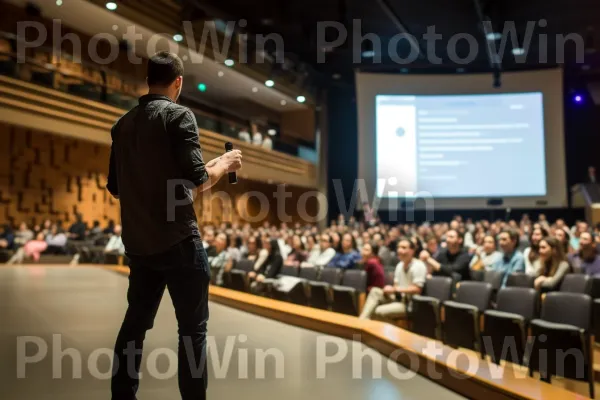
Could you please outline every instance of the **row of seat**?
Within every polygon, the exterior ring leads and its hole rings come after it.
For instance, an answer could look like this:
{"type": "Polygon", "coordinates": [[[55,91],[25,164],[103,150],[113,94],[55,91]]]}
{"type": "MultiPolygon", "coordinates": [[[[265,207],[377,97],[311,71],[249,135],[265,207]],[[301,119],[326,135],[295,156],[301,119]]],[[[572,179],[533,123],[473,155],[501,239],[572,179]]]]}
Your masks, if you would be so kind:
{"type": "MultiPolygon", "coordinates": [[[[336,268],[303,268],[283,266],[279,276],[296,278],[295,282],[282,288],[272,284],[267,285],[266,295],[280,300],[351,315],[359,314],[365,299],[367,280],[366,272],[359,270],[343,270],[336,268]]],[[[249,260],[240,260],[224,278],[224,285],[229,288],[241,291],[248,291],[250,286],[248,272],[252,271],[254,264],[249,260]]]]}
{"type": "Polygon", "coordinates": [[[440,340],[449,346],[466,348],[479,351],[482,358],[489,355],[493,362],[498,363],[503,360],[527,366],[531,375],[538,370],[542,378],[549,382],[553,375],[588,381],[592,398],[594,397],[592,335],[596,323],[592,317],[600,308],[600,299],[595,300],[586,292],[590,286],[591,279],[585,275],[569,274],[564,278],[560,290],[542,295],[531,287],[510,286],[515,283],[525,283],[525,276],[516,276],[508,281],[508,286],[497,291],[494,307],[492,307],[493,284],[487,282],[467,281],[456,284],[456,294],[452,297],[453,283],[450,278],[434,277],[427,280],[423,295],[412,296],[412,309],[409,315],[411,330],[418,334],[440,340]]]}

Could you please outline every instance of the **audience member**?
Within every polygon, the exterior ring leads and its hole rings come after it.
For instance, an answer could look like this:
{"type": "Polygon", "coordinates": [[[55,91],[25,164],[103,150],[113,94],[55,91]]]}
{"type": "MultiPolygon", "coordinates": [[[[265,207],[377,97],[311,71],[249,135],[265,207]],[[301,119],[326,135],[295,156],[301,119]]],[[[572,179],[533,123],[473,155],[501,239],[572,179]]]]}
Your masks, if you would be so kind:
{"type": "Polygon", "coordinates": [[[15,235],[10,224],[6,224],[2,226],[2,231],[0,234],[0,249],[5,249],[9,250],[13,249],[15,240],[15,235]]]}
{"type": "Polygon", "coordinates": [[[102,229],[98,220],[94,220],[96,221],[93,221],[93,225],[88,234],[88,236],[93,238],[97,237],[102,234],[102,229]]]}
{"type": "Polygon", "coordinates": [[[564,247],[556,237],[544,237],[539,244],[539,250],[541,265],[539,275],[533,284],[536,289],[546,291],[558,289],[563,278],[571,269],[566,259],[564,247]]]}
{"type": "Polygon", "coordinates": [[[262,143],[261,147],[268,150],[272,150],[273,148],[273,142],[270,136],[265,136],[265,137],[262,143]]]}
{"type": "Polygon", "coordinates": [[[114,225],[114,233],[109,239],[104,249],[104,254],[123,255],[125,254],[125,248],[122,239],[121,235],[122,229],[121,225],[114,225]]]}
{"type": "MultiPolygon", "coordinates": [[[[247,241],[247,251],[242,254],[242,259],[245,259],[253,261],[257,261],[260,255],[262,248],[262,243],[260,237],[256,236],[250,236],[247,241]]],[[[266,251],[263,254],[265,259],[267,254],[266,251]]]]}
{"type": "Polygon", "coordinates": [[[227,235],[227,248],[228,258],[234,262],[239,262],[242,257],[241,247],[242,245],[242,241],[240,237],[233,234],[227,235]]]}
{"type": "Polygon", "coordinates": [[[256,124],[252,122],[251,126],[252,136],[252,144],[257,146],[261,146],[262,145],[263,137],[262,133],[259,132],[256,124]]]}
{"type": "Polygon", "coordinates": [[[321,234],[320,237],[319,253],[312,253],[307,262],[301,264],[301,267],[323,267],[329,264],[335,256],[336,252],[332,245],[333,245],[331,236],[326,234],[321,234]]]}
{"type": "Polygon", "coordinates": [[[356,248],[356,242],[354,237],[349,233],[343,235],[341,243],[337,250],[336,254],[330,262],[328,266],[333,267],[345,269],[351,269],[355,267],[361,256],[360,255],[356,248]]]}
{"type": "Polygon", "coordinates": [[[213,243],[215,239],[215,234],[213,230],[211,229],[207,229],[204,234],[203,246],[204,246],[206,252],[208,257],[214,257],[218,254],[217,253],[213,244],[213,243]]]}
{"type": "Polygon", "coordinates": [[[537,276],[539,271],[540,266],[539,255],[539,243],[541,239],[548,236],[548,232],[544,228],[540,227],[535,227],[531,232],[529,240],[530,246],[526,248],[523,254],[525,261],[525,273],[529,275],[537,276]]]}
{"type": "MultiPolygon", "coordinates": [[[[45,253],[50,254],[66,254],[67,236],[59,227],[58,224],[53,224],[50,233],[46,235],[45,239],[48,245],[45,253]]],[[[78,239],[72,239],[75,240],[80,240],[78,239]]]]}
{"type": "Polygon", "coordinates": [[[223,278],[225,273],[229,271],[232,266],[231,259],[229,258],[229,254],[227,250],[227,237],[224,233],[220,233],[215,237],[214,244],[214,252],[215,256],[207,257],[211,268],[211,274],[216,272],[216,284],[219,286],[223,286],[224,282],[223,278]]]}
{"type": "MultiPolygon", "coordinates": [[[[571,249],[570,243],[571,243],[569,231],[565,229],[556,229],[554,232],[554,236],[558,241],[562,245],[564,254],[569,254],[571,249]]],[[[578,245],[578,238],[577,240],[577,247],[578,245]]]]}
{"type": "Polygon", "coordinates": [[[102,233],[106,235],[114,234],[115,222],[114,220],[109,220],[107,226],[103,231],[102,233]]]}
{"type": "Polygon", "coordinates": [[[83,222],[83,218],[81,214],[77,212],[76,216],[76,220],[69,229],[68,236],[69,239],[78,241],[80,240],[84,240],[86,235],[87,228],[85,223],[83,222]]]}
{"type": "Polygon", "coordinates": [[[504,274],[502,286],[505,286],[508,276],[512,273],[520,273],[525,272],[525,261],[522,253],[517,250],[520,235],[519,232],[511,228],[507,228],[500,233],[499,238],[499,244],[502,251],[502,257],[493,265],[493,269],[504,274]]]}
{"type": "Polygon", "coordinates": [[[473,270],[488,270],[493,269],[493,267],[502,257],[502,253],[497,250],[496,238],[491,235],[485,235],[483,238],[483,244],[475,249],[470,264],[470,268],[473,270]]]}
{"type": "Polygon", "coordinates": [[[15,240],[14,242],[17,247],[21,247],[34,238],[35,236],[34,232],[28,228],[27,224],[24,222],[22,222],[19,227],[19,228],[15,233],[15,240]]]}
{"type": "Polygon", "coordinates": [[[263,241],[264,249],[267,251],[268,255],[264,262],[258,267],[255,264],[255,270],[248,273],[248,278],[253,281],[251,285],[251,291],[255,293],[263,292],[264,284],[265,279],[274,279],[279,273],[283,265],[283,260],[280,254],[280,251],[278,243],[276,239],[271,239],[263,241]]]}
{"type": "Polygon", "coordinates": [[[361,254],[361,263],[367,275],[367,293],[371,291],[371,289],[375,287],[379,288],[383,288],[385,284],[385,275],[382,263],[378,256],[378,247],[376,244],[366,243],[362,245],[361,254]]]}
{"type": "Polygon", "coordinates": [[[7,263],[8,265],[17,264],[22,264],[26,258],[31,258],[34,262],[38,262],[40,259],[40,255],[47,249],[48,245],[43,232],[39,232],[34,240],[31,240],[25,244],[21,249],[20,247],[13,256],[7,263]]]}
{"type": "Polygon", "coordinates": [[[446,247],[440,250],[434,259],[429,252],[425,250],[420,253],[420,258],[428,267],[431,271],[432,275],[448,276],[456,280],[470,280],[470,266],[471,256],[463,245],[463,237],[461,233],[455,229],[451,229],[446,232],[446,247]]]}
{"type": "Polygon", "coordinates": [[[579,251],[569,257],[569,261],[575,272],[579,272],[596,277],[600,277],[600,257],[598,254],[598,248],[592,237],[591,233],[587,232],[581,232],[579,240],[579,251]]]}
{"type": "Polygon", "coordinates": [[[297,267],[301,265],[307,258],[305,247],[299,235],[292,235],[292,249],[285,260],[284,265],[289,266],[297,267]]]}
{"type": "Polygon", "coordinates": [[[247,143],[251,143],[251,138],[250,134],[246,128],[244,127],[238,134],[238,139],[242,141],[247,143]]]}
{"type": "Polygon", "coordinates": [[[372,314],[381,319],[392,319],[404,316],[411,309],[410,300],[412,295],[421,293],[426,280],[427,272],[427,268],[423,262],[415,258],[416,245],[411,240],[404,238],[398,241],[397,255],[400,261],[396,267],[394,281],[394,286],[375,287],[370,291],[360,316],[361,319],[371,318],[372,314]],[[406,296],[406,302],[408,305],[408,311],[402,296],[406,296]]]}

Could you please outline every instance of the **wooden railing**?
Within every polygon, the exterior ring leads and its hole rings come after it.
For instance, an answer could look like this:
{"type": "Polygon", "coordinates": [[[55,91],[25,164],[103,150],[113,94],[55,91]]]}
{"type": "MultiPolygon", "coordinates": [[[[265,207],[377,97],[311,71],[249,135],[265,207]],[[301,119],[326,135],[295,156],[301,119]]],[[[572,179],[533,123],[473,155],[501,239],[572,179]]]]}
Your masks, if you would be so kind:
{"type": "MultiPolygon", "coordinates": [[[[0,121],[19,126],[108,145],[111,143],[110,130],[115,121],[123,114],[125,110],[39,85],[0,75],[0,121]]],[[[244,168],[240,173],[246,179],[270,182],[286,183],[302,187],[316,187],[316,169],[315,165],[301,158],[266,149],[213,132],[200,130],[200,140],[206,160],[222,154],[224,150],[224,142],[229,141],[234,142],[234,147],[241,149],[244,155],[244,168]]]]}

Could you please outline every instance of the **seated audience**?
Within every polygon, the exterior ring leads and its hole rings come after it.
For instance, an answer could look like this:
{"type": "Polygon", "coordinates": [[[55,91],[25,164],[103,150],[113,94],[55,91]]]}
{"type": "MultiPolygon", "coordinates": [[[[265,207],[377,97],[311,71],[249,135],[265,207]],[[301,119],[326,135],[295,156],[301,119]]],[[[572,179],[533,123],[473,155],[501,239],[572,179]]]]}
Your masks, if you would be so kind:
{"type": "Polygon", "coordinates": [[[9,250],[13,249],[15,240],[15,235],[13,231],[11,226],[9,224],[5,224],[2,228],[2,232],[0,232],[0,249],[4,249],[9,250]]]}
{"type": "Polygon", "coordinates": [[[26,258],[31,258],[34,262],[38,262],[41,254],[47,249],[48,245],[43,232],[39,232],[35,239],[28,241],[23,247],[19,248],[13,256],[7,263],[8,265],[17,264],[22,264],[26,258]]]}
{"type": "Polygon", "coordinates": [[[268,136],[266,136],[263,141],[262,144],[262,148],[269,150],[272,150],[273,148],[273,143],[272,139],[268,136]]]}
{"type": "Polygon", "coordinates": [[[258,236],[250,236],[247,241],[247,248],[246,252],[242,253],[242,259],[245,259],[257,262],[262,252],[265,259],[268,254],[265,250],[263,253],[261,238],[258,236]]]}
{"type": "Polygon", "coordinates": [[[251,139],[250,134],[247,130],[248,129],[243,128],[238,134],[238,136],[239,140],[240,140],[247,143],[251,143],[251,139]]]}
{"type": "Polygon", "coordinates": [[[47,235],[45,239],[48,245],[46,251],[43,253],[50,254],[66,254],[67,236],[64,232],[60,229],[58,224],[54,224],[51,229],[51,232],[47,235]]]}
{"type": "Polygon", "coordinates": [[[114,233],[109,239],[104,249],[104,254],[121,255],[125,255],[125,248],[122,239],[121,235],[122,229],[121,225],[114,225],[114,233]]]}
{"type": "Polygon", "coordinates": [[[332,240],[331,236],[323,233],[320,237],[320,244],[318,249],[318,253],[312,253],[308,260],[304,263],[301,264],[301,267],[323,267],[329,264],[336,254],[335,250],[332,246],[332,240]]]}
{"type": "Polygon", "coordinates": [[[328,265],[328,267],[332,267],[346,269],[350,269],[354,268],[361,257],[359,252],[356,249],[356,243],[354,237],[349,233],[345,233],[342,238],[341,244],[337,250],[337,254],[333,258],[328,265]]]}
{"type": "Polygon", "coordinates": [[[439,242],[435,235],[431,235],[425,238],[426,243],[426,249],[429,254],[434,258],[436,257],[438,253],[440,248],[439,246],[439,242]]]}
{"type": "Polygon", "coordinates": [[[93,223],[92,227],[89,232],[88,235],[90,238],[95,238],[101,235],[102,233],[102,228],[100,227],[100,223],[98,220],[94,220],[93,223]]]}
{"type": "Polygon", "coordinates": [[[216,284],[219,286],[223,286],[224,282],[223,278],[225,273],[231,269],[232,264],[231,260],[227,251],[227,237],[224,233],[220,233],[215,237],[214,244],[214,252],[215,256],[207,257],[211,268],[211,274],[216,272],[216,284]]]}
{"type": "Polygon", "coordinates": [[[408,311],[403,301],[402,296],[407,296],[408,307],[410,308],[410,297],[415,294],[420,294],[425,283],[427,274],[427,268],[424,263],[415,257],[416,246],[411,240],[404,238],[398,242],[397,256],[400,261],[396,267],[394,281],[394,286],[386,286],[382,288],[375,287],[370,291],[360,316],[361,319],[371,318],[372,314],[381,319],[391,319],[403,317],[408,311]]]}
{"type": "Polygon", "coordinates": [[[276,239],[271,239],[263,241],[264,248],[268,254],[263,263],[257,267],[255,263],[255,270],[248,273],[248,278],[253,281],[251,285],[251,291],[255,293],[263,292],[264,284],[265,279],[275,279],[279,273],[283,265],[283,258],[281,257],[278,243],[276,239]]]}
{"type": "Polygon", "coordinates": [[[548,236],[548,232],[542,227],[537,227],[532,230],[529,240],[530,246],[526,248],[523,254],[525,261],[525,270],[526,274],[536,276],[538,275],[538,271],[540,267],[539,254],[539,243],[541,239],[548,236]]]}
{"type": "Polygon", "coordinates": [[[27,224],[24,222],[22,222],[19,227],[19,228],[15,234],[15,242],[14,242],[17,247],[21,247],[34,238],[35,236],[34,232],[28,228],[27,224]]]}
{"type": "Polygon", "coordinates": [[[439,250],[437,255],[434,259],[427,250],[423,250],[420,255],[420,259],[425,263],[433,275],[447,276],[457,280],[470,280],[470,266],[471,256],[463,245],[463,237],[461,233],[455,229],[451,229],[446,232],[446,247],[439,250]]]}
{"type": "Polygon", "coordinates": [[[76,216],[76,220],[71,226],[67,235],[70,240],[75,240],[77,241],[85,239],[87,229],[86,225],[83,221],[83,218],[81,214],[77,213],[76,216]]]}
{"type": "Polygon", "coordinates": [[[596,277],[600,277],[600,257],[598,254],[598,249],[590,232],[581,232],[579,239],[579,252],[569,256],[569,261],[575,272],[579,272],[596,277]]]}
{"type": "Polygon", "coordinates": [[[320,250],[319,245],[318,245],[316,236],[311,233],[309,233],[304,236],[306,241],[305,246],[306,251],[307,259],[303,264],[304,264],[309,261],[308,260],[315,259],[320,254],[320,250]]]}
{"type": "Polygon", "coordinates": [[[217,253],[213,244],[213,243],[215,239],[215,234],[213,230],[209,229],[205,231],[204,236],[203,245],[207,254],[208,257],[214,257],[218,254],[217,253]]]}
{"type": "Polygon", "coordinates": [[[114,233],[115,221],[113,220],[109,220],[108,223],[107,227],[101,232],[104,233],[102,234],[109,235],[114,233]]]}
{"type": "Polygon", "coordinates": [[[483,244],[475,249],[473,256],[470,263],[470,268],[473,270],[488,270],[493,269],[494,264],[499,261],[502,257],[502,253],[497,250],[496,238],[491,235],[485,235],[483,238],[483,244]]]}
{"type": "Polygon", "coordinates": [[[258,130],[256,124],[252,124],[251,126],[252,132],[252,144],[257,146],[261,146],[263,141],[263,136],[258,130]]]}
{"type": "Polygon", "coordinates": [[[301,265],[307,258],[305,247],[299,235],[292,235],[292,249],[285,261],[283,265],[297,267],[301,265]]]}
{"type": "Polygon", "coordinates": [[[565,255],[570,253],[571,248],[570,245],[570,235],[567,229],[556,229],[554,233],[554,236],[561,244],[563,248],[563,252],[565,255]]]}
{"type": "Polygon", "coordinates": [[[518,247],[520,236],[519,232],[516,229],[508,228],[502,231],[499,236],[499,244],[502,251],[502,256],[493,266],[493,270],[502,272],[504,276],[502,283],[503,288],[505,286],[508,276],[512,273],[520,273],[525,272],[525,261],[522,253],[518,251],[518,247]]]}
{"type": "Polygon", "coordinates": [[[361,263],[367,275],[367,294],[373,287],[382,288],[385,286],[385,274],[383,266],[378,256],[378,247],[376,244],[366,243],[362,246],[361,253],[361,263]]]}
{"type": "Polygon", "coordinates": [[[240,249],[241,245],[241,238],[236,235],[231,234],[227,236],[228,240],[228,245],[227,250],[229,259],[231,259],[234,263],[239,261],[242,257],[242,253],[240,249]]]}
{"type": "Polygon", "coordinates": [[[571,272],[571,268],[567,262],[564,250],[564,245],[558,241],[556,237],[546,237],[539,242],[539,249],[541,266],[539,271],[539,275],[534,282],[534,287],[538,290],[549,291],[558,289],[563,278],[567,273],[571,272]]]}

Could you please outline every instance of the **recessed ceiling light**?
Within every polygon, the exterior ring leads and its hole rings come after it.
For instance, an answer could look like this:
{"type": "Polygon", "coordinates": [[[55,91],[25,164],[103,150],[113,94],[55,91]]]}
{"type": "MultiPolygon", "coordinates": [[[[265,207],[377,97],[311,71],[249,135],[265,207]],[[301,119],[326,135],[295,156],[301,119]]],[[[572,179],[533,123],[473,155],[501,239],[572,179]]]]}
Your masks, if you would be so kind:
{"type": "Polygon", "coordinates": [[[257,93],[258,92],[258,88],[257,87],[253,87],[252,90],[253,93],[257,93]]]}
{"type": "Polygon", "coordinates": [[[461,67],[460,67],[456,69],[456,72],[461,73],[465,72],[465,69],[461,67]]]}
{"type": "Polygon", "coordinates": [[[375,55],[375,51],[373,50],[366,50],[361,53],[361,54],[363,58],[373,58],[375,55]]]}
{"type": "Polygon", "coordinates": [[[265,85],[268,87],[273,87],[275,83],[274,82],[274,81],[270,79],[266,81],[265,80],[265,85]]]}
{"type": "Polygon", "coordinates": [[[111,11],[113,11],[117,9],[117,4],[114,2],[107,2],[106,4],[106,8],[111,11]]]}
{"type": "Polygon", "coordinates": [[[518,48],[513,48],[512,51],[513,55],[517,56],[526,54],[524,48],[516,47],[518,48]]]}
{"type": "Polygon", "coordinates": [[[235,64],[234,60],[230,59],[226,59],[224,62],[225,65],[229,67],[231,67],[235,64]]]}
{"type": "Polygon", "coordinates": [[[286,100],[281,100],[280,104],[283,106],[285,106],[287,104],[286,100]]]}
{"type": "Polygon", "coordinates": [[[400,71],[400,72],[405,73],[409,72],[409,69],[404,67],[405,68],[401,68],[400,71]]]}
{"type": "Polygon", "coordinates": [[[224,72],[223,71],[219,71],[218,73],[218,77],[223,77],[224,76],[224,72]]]}
{"type": "Polygon", "coordinates": [[[56,0],[56,4],[57,6],[61,6],[63,3],[63,1],[61,0],[56,0]]]}
{"type": "Polygon", "coordinates": [[[306,100],[305,96],[299,95],[301,96],[297,96],[297,101],[300,103],[304,103],[306,100]]]}
{"type": "Polygon", "coordinates": [[[197,87],[199,91],[204,92],[208,89],[207,88],[206,84],[202,83],[199,83],[197,87]]]}
{"type": "Polygon", "coordinates": [[[175,34],[173,37],[173,40],[176,42],[180,42],[184,40],[183,35],[179,34],[175,34]]]}
{"type": "Polygon", "coordinates": [[[502,38],[502,34],[498,32],[491,32],[486,34],[486,38],[488,41],[492,41],[499,40],[502,38]]]}
{"type": "Polygon", "coordinates": [[[333,79],[337,79],[336,80],[341,78],[341,74],[337,73],[334,73],[332,76],[333,79]]]}
{"type": "Polygon", "coordinates": [[[270,129],[266,132],[271,136],[277,135],[276,134],[276,130],[274,129],[270,129]]]}

